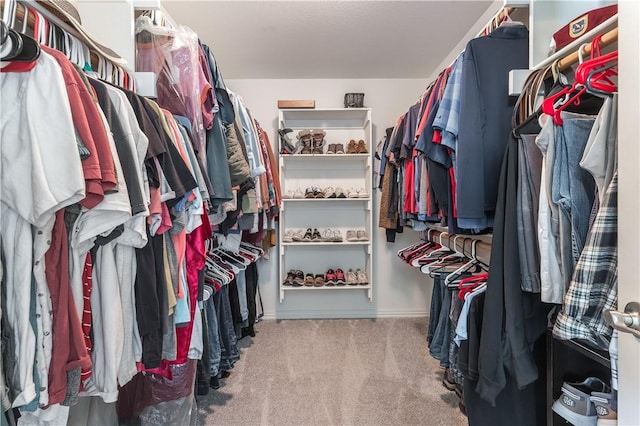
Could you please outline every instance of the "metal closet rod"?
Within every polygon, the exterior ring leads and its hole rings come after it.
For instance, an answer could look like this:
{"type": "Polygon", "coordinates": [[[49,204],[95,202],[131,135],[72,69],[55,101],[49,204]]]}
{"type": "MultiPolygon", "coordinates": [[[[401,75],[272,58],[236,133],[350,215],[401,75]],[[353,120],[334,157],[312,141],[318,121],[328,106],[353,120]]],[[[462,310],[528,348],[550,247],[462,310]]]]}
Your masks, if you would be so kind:
{"type": "Polygon", "coordinates": [[[446,232],[432,229],[430,229],[425,233],[428,240],[436,243],[441,244],[445,247],[469,257],[472,257],[472,248],[475,243],[476,254],[475,258],[486,265],[489,265],[491,252],[491,244],[467,235],[460,235],[450,234],[446,232]]]}

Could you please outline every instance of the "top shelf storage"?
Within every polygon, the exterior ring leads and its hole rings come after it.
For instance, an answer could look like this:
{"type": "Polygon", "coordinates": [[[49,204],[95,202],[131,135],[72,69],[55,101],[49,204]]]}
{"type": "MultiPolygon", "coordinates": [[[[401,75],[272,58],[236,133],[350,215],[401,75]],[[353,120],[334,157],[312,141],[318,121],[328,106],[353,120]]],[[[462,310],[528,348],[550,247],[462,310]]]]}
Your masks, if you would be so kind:
{"type": "Polygon", "coordinates": [[[312,129],[341,129],[356,128],[361,129],[367,126],[370,120],[370,109],[366,108],[355,108],[341,109],[293,109],[281,110],[281,128],[301,129],[305,128],[312,129]]]}

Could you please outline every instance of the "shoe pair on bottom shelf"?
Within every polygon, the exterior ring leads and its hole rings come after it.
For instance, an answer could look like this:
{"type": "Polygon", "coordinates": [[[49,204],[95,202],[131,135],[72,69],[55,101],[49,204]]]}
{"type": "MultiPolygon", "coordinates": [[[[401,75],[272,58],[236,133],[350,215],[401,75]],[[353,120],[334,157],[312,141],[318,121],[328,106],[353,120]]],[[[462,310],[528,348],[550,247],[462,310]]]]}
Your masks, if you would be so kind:
{"type": "Polygon", "coordinates": [[[328,269],[325,274],[319,274],[305,273],[300,270],[290,270],[282,284],[286,286],[300,287],[304,286],[311,287],[334,286],[343,286],[348,285],[353,286],[360,285],[365,286],[369,284],[367,275],[363,270],[359,269],[354,270],[350,269],[345,275],[343,269],[338,268],[334,269],[328,269]]]}
{"type": "Polygon", "coordinates": [[[561,389],[561,394],[558,400],[555,401],[552,407],[553,411],[572,424],[582,426],[613,426],[617,425],[617,413],[613,408],[614,404],[612,391],[603,381],[595,377],[589,377],[582,382],[578,383],[564,382],[561,389]]]}
{"type": "Polygon", "coordinates": [[[328,269],[325,275],[326,277],[326,286],[345,286],[343,285],[355,286],[360,285],[365,286],[369,284],[369,281],[366,273],[362,270],[358,268],[357,270],[349,269],[345,274],[343,270],[339,268],[334,269],[328,269]]]}

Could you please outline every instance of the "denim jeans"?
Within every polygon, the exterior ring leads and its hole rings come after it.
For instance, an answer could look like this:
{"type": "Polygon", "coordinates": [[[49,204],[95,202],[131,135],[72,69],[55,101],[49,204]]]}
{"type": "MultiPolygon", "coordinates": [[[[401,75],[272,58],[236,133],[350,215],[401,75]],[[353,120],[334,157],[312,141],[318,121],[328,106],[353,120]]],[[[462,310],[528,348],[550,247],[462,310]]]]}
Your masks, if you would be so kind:
{"type": "Polygon", "coordinates": [[[594,199],[595,182],[592,176],[579,165],[589,138],[590,132],[595,120],[594,116],[562,112],[563,126],[555,126],[556,144],[555,148],[556,154],[553,172],[553,179],[551,187],[552,201],[559,209],[559,240],[561,267],[564,283],[568,285],[580,255],[584,247],[589,227],[589,218],[594,199]]]}
{"type": "Polygon", "coordinates": [[[235,331],[231,307],[229,300],[229,286],[225,285],[214,295],[215,309],[216,309],[219,331],[221,353],[220,370],[230,370],[239,358],[239,354],[237,344],[237,337],[235,331]]]}
{"type": "Polygon", "coordinates": [[[435,304],[439,304],[438,315],[437,317],[430,318],[430,330],[431,332],[432,323],[436,321],[435,329],[433,331],[432,338],[429,347],[429,352],[435,359],[439,360],[442,367],[449,367],[449,350],[451,338],[451,330],[452,326],[449,316],[452,294],[446,288],[444,276],[434,279],[434,293],[432,297],[432,306],[437,295],[438,297],[435,304]],[[436,295],[436,287],[438,289],[436,295]]]}
{"type": "Polygon", "coordinates": [[[239,302],[242,320],[243,322],[247,321],[248,317],[247,293],[246,288],[246,278],[245,271],[241,271],[240,273],[236,275],[236,280],[239,302]]]}
{"type": "Polygon", "coordinates": [[[522,135],[520,142],[518,169],[517,220],[518,234],[522,237],[518,239],[521,274],[521,287],[523,291],[540,293],[540,256],[538,246],[537,226],[538,222],[538,208],[540,192],[540,186],[542,163],[542,154],[535,144],[535,135],[522,135]]]}
{"type": "Polygon", "coordinates": [[[560,252],[558,246],[558,209],[551,200],[551,188],[553,180],[553,174],[555,159],[555,134],[553,120],[548,116],[543,116],[546,120],[543,125],[540,133],[536,139],[536,144],[543,154],[538,217],[538,240],[540,256],[540,266],[541,300],[546,303],[562,304],[566,287],[563,281],[560,266],[560,252]]]}
{"type": "Polygon", "coordinates": [[[209,350],[210,368],[210,377],[218,376],[221,359],[221,345],[219,333],[219,328],[214,298],[213,294],[204,304],[204,308],[205,320],[207,324],[209,350]]]}

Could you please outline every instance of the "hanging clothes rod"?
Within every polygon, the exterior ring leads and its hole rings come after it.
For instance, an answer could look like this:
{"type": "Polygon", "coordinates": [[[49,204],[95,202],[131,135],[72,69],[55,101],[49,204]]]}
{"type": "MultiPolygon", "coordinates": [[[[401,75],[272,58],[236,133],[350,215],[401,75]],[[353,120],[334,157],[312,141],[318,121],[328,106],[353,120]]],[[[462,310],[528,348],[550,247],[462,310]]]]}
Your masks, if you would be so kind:
{"type": "MultiPolygon", "coordinates": [[[[579,60],[580,48],[579,49],[559,60],[558,64],[558,68],[561,70],[568,68],[574,64],[579,60]]],[[[614,28],[614,29],[604,34],[600,40],[599,44],[601,47],[605,47],[617,42],[618,38],[618,28],[614,28]]],[[[592,48],[590,44],[587,44],[582,51],[582,55],[588,55],[592,52],[592,48]]]]}
{"type": "Polygon", "coordinates": [[[475,258],[479,261],[486,265],[490,265],[491,248],[491,244],[471,236],[450,234],[443,231],[433,229],[429,229],[426,233],[426,237],[429,241],[440,244],[451,250],[462,254],[470,258],[473,258],[473,247],[475,243],[475,258]]]}

